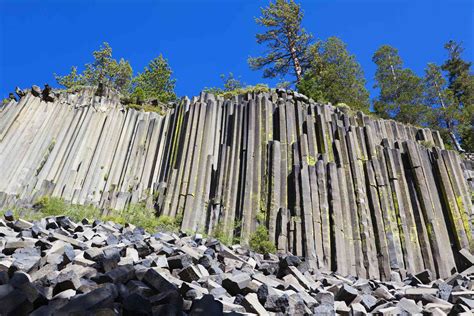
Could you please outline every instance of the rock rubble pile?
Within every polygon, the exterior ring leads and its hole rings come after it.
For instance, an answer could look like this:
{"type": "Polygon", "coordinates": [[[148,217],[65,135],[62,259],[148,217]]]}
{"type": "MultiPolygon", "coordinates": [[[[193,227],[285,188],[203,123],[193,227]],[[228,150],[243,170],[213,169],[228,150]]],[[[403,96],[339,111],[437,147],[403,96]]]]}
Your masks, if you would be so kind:
{"type": "Polygon", "coordinates": [[[44,218],[37,222],[15,219],[11,212],[6,212],[0,222],[0,315],[222,315],[256,314],[261,315],[284,314],[298,315],[321,314],[363,315],[367,313],[384,314],[412,314],[431,313],[435,315],[470,313],[474,308],[474,256],[464,249],[459,253],[459,260],[463,262],[465,269],[444,280],[436,279],[428,269],[414,275],[392,272],[392,281],[370,280],[312,269],[309,263],[294,255],[257,254],[239,246],[227,247],[217,240],[197,234],[193,235],[160,232],[152,235],[133,225],[123,226],[112,222],[88,221],[75,222],[64,216],[44,218]]]}

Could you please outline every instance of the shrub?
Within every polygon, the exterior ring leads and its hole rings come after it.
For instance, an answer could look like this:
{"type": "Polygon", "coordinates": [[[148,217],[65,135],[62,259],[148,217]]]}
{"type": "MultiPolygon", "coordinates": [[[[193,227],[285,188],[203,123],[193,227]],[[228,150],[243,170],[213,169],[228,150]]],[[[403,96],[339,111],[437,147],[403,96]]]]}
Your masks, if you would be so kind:
{"type": "Polygon", "coordinates": [[[179,225],[177,225],[175,218],[168,216],[164,216],[164,215],[157,217],[154,209],[147,208],[144,203],[138,203],[136,204],[131,204],[125,209],[121,211],[112,211],[112,214],[117,213],[126,223],[130,223],[137,226],[141,227],[148,231],[152,232],[157,231],[179,231],[179,225]]]}
{"type": "Polygon", "coordinates": [[[344,113],[348,114],[352,114],[354,113],[351,108],[351,107],[344,103],[338,103],[334,106],[337,106],[335,107],[339,109],[344,113]]]}
{"type": "Polygon", "coordinates": [[[67,216],[76,221],[86,218],[91,219],[99,219],[105,221],[112,221],[118,224],[124,224],[129,223],[141,227],[150,232],[159,230],[168,231],[178,231],[180,226],[177,219],[167,216],[163,216],[157,217],[154,209],[148,209],[144,203],[131,204],[122,211],[114,210],[110,210],[108,215],[103,216],[101,210],[91,205],[87,206],[71,204],[66,203],[63,199],[55,197],[43,196],[38,199],[34,205],[36,212],[15,210],[15,216],[24,218],[28,220],[36,220],[46,216],[57,216],[62,215],[67,216]]]}
{"type": "Polygon", "coordinates": [[[140,105],[132,103],[131,104],[127,104],[124,106],[128,109],[134,109],[138,111],[150,112],[154,112],[159,114],[163,116],[164,115],[165,115],[167,110],[165,106],[159,105],[150,105],[148,104],[140,105]]]}
{"type": "Polygon", "coordinates": [[[252,93],[269,92],[269,88],[268,85],[264,84],[258,84],[254,86],[248,86],[244,88],[240,88],[233,90],[229,91],[225,91],[222,93],[217,95],[224,97],[226,99],[233,98],[231,97],[243,94],[252,93]]]}
{"type": "Polygon", "coordinates": [[[216,238],[218,240],[225,245],[229,246],[232,245],[233,239],[224,231],[223,226],[220,222],[219,226],[218,224],[212,234],[212,237],[216,238]]]}
{"type": "Polygon", "coordinates": [[[176,218],[171,217],[171,216],[162,215],[157,218],[157,226],[158,230],[171,231],[178,231],[180,227],[176,218]]]}
{"type": "Polygon", "coordinates": [[[237,96],[243,94],[252,93],[269,92],[270,90],[267,84],[256,84],[255,86],[251,86],[239,87],[236,88],[231,90],[218,88],[206,88],[202,91],[213,94],[216,96],[220,96],[226,99],[229,99],[235,96],[237,96]]]}
{"type": "Polygon", "coordinates": [[[34,205],[34,208],[40,210],[44,215],[48,216],[52,216],[65,215],[66,207],[65,201],[59,198],[44,196],[38,199],[34,205]]]}
{"type": "Polygon", "coordinates": [[[43,216],[61,216],[59,215],[67,216],[76,221],[81,220],[85,218],[91,219],[92,218],[101,218],[101,213],[99,209],[91,205],[82,205],[70,204],[66,203],[63,199],[56,197],[43,196],[38,199],[34,205],[34,208],[38,210],[43,216]]]}
{"type": "Polygon", "coordinates": [[[420,141],[419,143],[426,148],[431,149],[431,148],[436,146],[435,145],[432,141],[422,140],[424,141],[420,141]]]}
{"type": "Polygon", "coordinates": [[[259,226],[258,226],[256,231],[252,234],[251,234],[249,242],[250,249],[256,252],[261,253],[272,253],[276,252],[276,248],[274,244],[273,243],[269,241],[269,235],[268,231],[265,226],[261,225],[259,226]]]}

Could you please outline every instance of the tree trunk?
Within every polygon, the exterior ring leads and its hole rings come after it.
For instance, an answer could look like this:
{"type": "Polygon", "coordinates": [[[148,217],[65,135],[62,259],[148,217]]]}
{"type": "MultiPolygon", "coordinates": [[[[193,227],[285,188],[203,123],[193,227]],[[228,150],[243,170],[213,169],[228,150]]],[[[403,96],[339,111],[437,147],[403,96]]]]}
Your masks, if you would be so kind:
{"type": "MultiPolygon", "coordinates": [[[[453,131],[452,123],[450,119],[446,117],[446,123],[449,133],[451,139],[455,147],[458,152],[464,152],[464,151],[461,146],[457,140],[453,131]]],[[[445,103],[441,93],[441,90],[436,81],[435,79],[434,82],[437,92],[440,103],[444,110],[445,109],[446,109],[445,103]]]]}
{"type": "Polygon", "coordinates": [[[290,43],[290,51],[291,57],[293,61],[294,70],[297,78],[297,83],[301,83],[300,82],[302,78],[302,70],[300,62],[295,48],[294,46],[295,45],[290,43]]]}
{"type": "Polygon", "coordinates": [[[394,82],[397,83],[397,79],[394,67],[391,60],[391,56],[388,56],[389,61],[390,65],[391,72],[393,77],[394,82]]]}

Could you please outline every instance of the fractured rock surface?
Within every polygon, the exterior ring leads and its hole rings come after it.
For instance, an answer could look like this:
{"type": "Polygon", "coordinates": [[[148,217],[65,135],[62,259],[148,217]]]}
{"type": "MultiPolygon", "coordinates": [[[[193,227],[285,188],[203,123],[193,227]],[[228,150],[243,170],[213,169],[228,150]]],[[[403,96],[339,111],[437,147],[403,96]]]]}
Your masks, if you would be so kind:
{"type": "MultiPolygon", "coordinates": [[[[448,278],[454,269],[464,269],[466,262],[457,255],[462,248],[474,252],[472,193],[474,173],[473,161],[464,161],[455,152],[446,150],[438,132],[405,125],[389,120],[374,119],[361,113],[352,115],[337,107],[316,103],[293,91],[275,90],[265,93],[242,95],[226,100],[204,93],[190,100],[185,98],[165,115],[123,109],[117,95],[96,96],[93,88],[74,93],[55,93],[35,86],[32,92],[19,90],[20,101],[12,100],[0,110],[0,206],[31,202],[41,195],[57,196],[75,204],[91,204],[103,208],[122,209],[131,203],[145,201],[150,208],[155,203],[161,215],[182,216],[182,230],[212,233],[218,228],[231,240],[236,237],[246,244],[258,224],[265,224],[278,250],[306,258],[310,267],[368,278],[395,280],[403,275],[429,270],[433,277],[448,278]]],[[[198,278],[198,271],[190,268],[186,278],[198,278]]],[[[24,262],[34,268],[34,262],[24,262]]]]}
{"type": "Polygon", "coordinates": [[[0,242],[0,315],[7,315],[240,315],[278,315],[342,314],[346,315],[385,314],[433,314],[440,315],[472,312],[474,307],[474,275],[467,270],[456,273],[446,279],[435,279],[427,269],[415,275],[409,275],[397,281],[382,281],[319,271],[307,266],[305,259],[290,255],[257,254],[238,246],[226,247],[214,239],[171,233],[159,233],[152,235],[132,225],[123,226],[112,222],[86,221],[67,225],[64,217],[45,218],[33,224],[39,232],[32,238],[21,237],[21,233],[31,231],[32,227],[15,228],[15,222],[10,215],[0,221],[2,240],[19,245],[13,253],[0,242]],[[35,256],[35,265],[24,265],[24,249],[35,256]],[[76,241],[74,245],[67,243],[60,235],[76,241]],[[108,242],[113,235],[117,242],[108,242]],[[104,243],[96,243],[99,238],[104,243]],[[57,226],[47,225],[54,222],[57,226]]]}

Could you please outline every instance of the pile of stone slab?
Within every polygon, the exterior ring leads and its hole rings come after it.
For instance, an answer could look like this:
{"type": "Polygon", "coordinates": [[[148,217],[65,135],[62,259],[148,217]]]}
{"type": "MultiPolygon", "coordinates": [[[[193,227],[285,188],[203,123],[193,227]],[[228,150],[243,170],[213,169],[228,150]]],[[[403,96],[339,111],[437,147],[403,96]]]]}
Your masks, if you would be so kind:
{"type": "Polygon", "coordinates": [[[293,255],[257,254],[239,246],[227,247],[214,239],[201,236],[160,232],[152,235],[130,224],[123,226],[112,222],[88,221],[75,222],[67,217],[47,217],[35,222],[15,218],[8,210],[0,221],[0,315],[187,315],[256,314],[261,315],[284,314],[298,315],[327,314],[363,315],[367,313],[386,314],[411,314],[432,313],[436,315],[470,313],[474,308],[474,257],[464,249],[459,256],[465,261],[466,269],[444,280],[434,279],[428,269],[395,281],[383,282],[312,270],[308,263],[293,255]]]}

